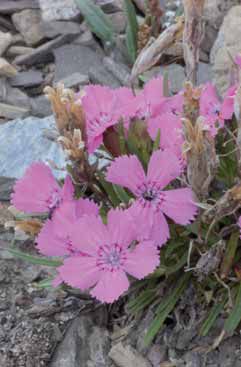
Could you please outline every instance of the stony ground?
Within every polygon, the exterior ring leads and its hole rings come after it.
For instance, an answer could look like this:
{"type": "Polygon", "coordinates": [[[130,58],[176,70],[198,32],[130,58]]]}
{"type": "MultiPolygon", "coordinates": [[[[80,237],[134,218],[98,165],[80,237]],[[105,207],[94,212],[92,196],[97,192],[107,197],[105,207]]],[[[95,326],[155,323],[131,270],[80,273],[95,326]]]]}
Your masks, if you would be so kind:
{"type": "MultiPolygon", "coordinates": [[[[41,266],[27,264],[12,257],[7,250],[13,238],[13,233],[5,228],[5,224],[13,219],[8,209],[11,189],[15,178],[19,177],[32,160],[51,160],[61,166],[65,162],[55,141],[54,122],[49,103],[43,94],[44,86],[52,86],[61,81],[68,87],[78,90],[90,82],[117,87],[127,84],[131,69],[127,59],[123,41],[126,23],[121,0],[95,0],[114,22],[117,38],[116,46],[110,49],[104,48],[89,30],[73,0],[0,0],[0,326],[0,367],[156,367],[241,367],[241,340],[239,334],[226,338],[218,348],[207,353],[222,329],[223,320],[219,320],[211,335],[204,338],[198,337],[198,330],[203,314],[201,306],[195,300],[193,289],[189,288],[173,315],[150,348],[146,349],[143,344],[143,334],[153,318],[151,309],[143,320],[135,320],[125,313],[123,307],[117,309],[92,304],[88,298],[68,290],[42,290],[36,287],[37,282],[49,275],[50,270],[41,266]]],[[[229,56],[241,51],[241,8],[239,0],[206,0],[205,17],[206,31],[200,55],[201,59],[198,77],[199,84],[213,78],[221,94],[227,86],[232,62],[229,56]]],[[[173,93],[180,89],[185,78],[182,55],[180,49],[168,49],[158,65],[146,74],[146,78],[168,71],[173,93]]],[[[164,11],[163,25],[167,27],[181,10],[179,1],[161,1],[164,11]]],[[[23,250],[34,251],[33,240],[21,238],[17,244],[23,250]]],[[[134,0],[139,10],[139,21],[142,21],[143,0],[134,0]]]]}

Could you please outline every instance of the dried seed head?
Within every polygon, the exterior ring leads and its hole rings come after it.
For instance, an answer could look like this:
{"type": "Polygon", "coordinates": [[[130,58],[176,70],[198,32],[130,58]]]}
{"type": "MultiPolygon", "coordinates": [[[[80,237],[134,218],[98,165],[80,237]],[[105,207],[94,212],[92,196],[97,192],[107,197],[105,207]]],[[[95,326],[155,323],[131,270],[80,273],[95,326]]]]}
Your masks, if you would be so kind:
{"type": "Polygon", "coordinates": [[[194,124],[196,121],[199,115],[199,102],[201,94],[202,89],[203,88],[199,87],[194,88],[192,84],[192,83],[187,81],[184,85],[184,116],[188,119],[194,124]]]}
{"type": "Polygon", "coordinates": [[[215,176],[217,169],[218,162],[215,147],[215,143],[210,134],[205,127],[204,123],[201,117],[197,119],[195,126],[193,125],[189,119],[183,119],[183,128],[185,140],[183,147],[184,154],[186,158],[187,162],[187,174],[188,180],[193,190],[196,194],[200,200],[201,200],[207,197],[209,189],[211,182],[215,176]]]}
{"type": "Polygon", "coordinates": [[[23,231],[23,232],[32,236],[37,236],[39,233],[43,225],[43,224],[40,220],[34,219],[30,219],[32,220],[16,221],[15,224],[15,229],[23,231]]]}
{"type": "Polygon", "coordinates": [[[65,152],[71,160],[79,160],[83,158],[84,156],[85,147],[85,143],[82,138],[82,133],[80,129],[74,129],[73,132],[65,132],[65,135],[58,138],[58,140],[61,144],[62,145],[65,152]]]}

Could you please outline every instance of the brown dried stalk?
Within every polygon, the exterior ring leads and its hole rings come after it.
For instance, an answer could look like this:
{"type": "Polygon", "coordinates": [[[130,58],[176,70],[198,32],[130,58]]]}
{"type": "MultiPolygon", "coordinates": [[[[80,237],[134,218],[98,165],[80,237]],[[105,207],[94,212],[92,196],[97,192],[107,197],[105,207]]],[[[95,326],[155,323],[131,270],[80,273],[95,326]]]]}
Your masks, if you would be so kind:
{"type": "Polygon", "coordinates": [[[203,39],[204,33],[204,24],[202,16],[203,15],[205,0],[183,0],[185,19],[185,25],[183,35],[183,44],[184,56],[186,67],[187,77],[195,86],[197,82],[197,71],[199,60],[199,51],[201,43],[203,39]]]}
{"type": "Polygon", "coordinates": [[[240,208],[241,204],[241,183],[239,183],[225,193],[216,203],[213,207],[205,211],[202,217],[202,220],[207,223],[210,223],[213,219],[216,222],[222,218],[229,215],[233,214],[240,208]]]}
{"type": "Polygon", "coordinates": [[[184,154],[187,160],[187,177],[190,184],[197,197],[201,200],[205,199],[208,195],[210,185],[212,181],[215,176],[217,169],[218,162],[216,154],[215,146],[215,142],[211,137],[209,133],[205,128],[203,123],[202,118],[199,118],[194,126],[189,119],[183,119],[184,134],[185,138],[184,149],[184,154]]]}
{"type": "Polygon", "coordinates": [[[184,25],[184,17],[179,17],[176,24],[172,25],[163,32],[160,35],[156,40],[150,40],[145,48],[141,52],[138,57],[133,67],[131,76],[131,80],[134,81],[137,76],[146,71],[156,64],[166,49],[173,45],[174,43],[182,38],[182,36],[184,25]]]}
{"type": "Polygon", "coordinates": [[[194,125],[199,116],[199,103],[202,89],[203,88],[199,87],[194,88],[191,82],[185,82],[184,87],[184,117],[191,121],[194,125]]]}

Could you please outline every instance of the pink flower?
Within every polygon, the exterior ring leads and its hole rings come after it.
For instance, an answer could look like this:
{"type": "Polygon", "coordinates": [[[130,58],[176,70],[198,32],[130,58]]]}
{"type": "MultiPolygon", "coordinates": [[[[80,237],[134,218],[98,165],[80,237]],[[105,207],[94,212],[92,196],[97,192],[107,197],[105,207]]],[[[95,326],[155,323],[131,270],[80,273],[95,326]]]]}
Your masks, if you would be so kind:
{"type": "Polygon", "coordinates": [[[85,216],[77,222],[71,236],[71,240],[74,246],[80,251],[88,255],[84,257],[80,255],[66,259],[61,267],[58,268],[61,279],[68,284],[74,287],[84,290],[91,289],[90,294],[102,302],[112,303],[120,297],[129,287],[128,274],[138,279],[141,279],[153,272],[159,263],[159,255],[157,249],[153,246],[151,241],[144,241],[133,247],[133,241],[136,240],[136,232],[127,212],[118,210],[111,210],[108,214],[108,222],[105,226],[99,217],[93,216],[85,216]]]}
{"type": "Polygon", "coordinates": [[[98,215],[98,206],[93,202],[87,199],[82,199],[81,199],[68,202],[64,202],[60,207],[56,209],[51,220],[47,220],[37,238],[37,247],[42,254],[49,256],[56,256],[75,255],[80,252],[76,249],[75,249],[70,239],[70,234],[75,223],[84,215],[98,215]]]}
{"type": "Polygon", "coordinates": [[[200,115],[204,117],[208,127],[209,127],[212,136],[216,135],[219,128],[224,126],[224,121],[232,118],[234,110],[234,100],[233,96],[234,94],[234,87],[231,87],[227,92],[224,99],[223,103],[218,99],[215,88],[211,83],[207,83],[205,87],[203,88],[200,99],[200,115]]]}
{"type": "Polygon", "coordinates": [[[16,182],[11,199],[11,203],[19,210],[28,213],[43,213],[52,211],[63,201],[73,200],[74,188],[70,177],[67,176],[63,187],[61,188],[54,177],[50,168],[42,162],[35,162],[26,171],[24,176],[16,182]]]}
{"type": "Polygon", "coordinates": [[[169,149],[173,151],[173,152],[183,164],[182,147],[184,140],[182,134],[182,127],[181,118],[177,115],[170,112],[166,112],[154,118],[150,119],[148,126],[148,132],[154,142],[160,129],[160,149],[169,149]]]}
{"type": "Polygon", "coordinates": [[[134,97],[130,89],[124,87],[114,90],[107,87],[96,85],[90,85],[85,88],[85,95],[82,100],[83,109],[85,113],[88,142],[88,147],[89,153],[93,153],[103,142],[103,134],[106,129],[120,122],[121,118],[125,121],[129,119],[134,114],[132,101],[134,97]]]}
{"type": "Polygon", "coordinates": [[[237,65],[241,68],[241,54],[237,54],[234,60],[237,65]]]}
{"type": "Polygon", "coordinates": [[[181,174],[181,166],[177,158],[173,152],[168,149],[163,151],[160,150],[153,153],[148,166],[147,174],[146,175],[139,160],[135,155],[118,157],[109,167],[107,173],[107,180],[113,183],[126,187],[135,195],[136,199],[129,210],[140,230],[140,238],[149,238],[154,241],[156,245],[160,246],[166,242],[170,236],[168,224],[165,218],[164,214],[173,219],[176,223],[184,225],[188,224],[195,216],[197,208],[193,200],[193,192],[188,188],[183,188],[165,191],[162,189],[181,174]]]}

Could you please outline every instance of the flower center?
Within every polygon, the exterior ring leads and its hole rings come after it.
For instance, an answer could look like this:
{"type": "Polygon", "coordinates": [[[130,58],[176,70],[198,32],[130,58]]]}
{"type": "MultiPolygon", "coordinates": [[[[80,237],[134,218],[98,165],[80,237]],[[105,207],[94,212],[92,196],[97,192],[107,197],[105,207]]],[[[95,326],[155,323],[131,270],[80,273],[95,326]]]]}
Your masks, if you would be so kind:
{"type": "Polygon", "coordinates": [[[59,193],[59,191],[58,190],[54,190],[49,198],[47,202],[49,209],[52,210],[56,208],[60,203],[61,199],[59,193]]]}
{"type": "Polygon", "coordinates": [[[98,253],[97,266],[101,268],[101,270],[107,270],[112,271],[120,269],[123,265],[126,259],[126,252],[122,247],[122,246],[118,244],[113,244],[115,245],[105,245],[100,247],[98,253]]]}
{"type": "Polygon", "coordinates": [[[142,185],[138,188],[136,195],[139,199],[139,200],[143,207],[150,206],[151,206],[155,209],[159,209],[164,199],[163,193],[161,189],[159,187],[158,183],[154,182],[150,182],[142,185]]]}
{"type": "Polygon", "coordinates": [[[152,189],[147,189],[142,195],[143,199],[148,201],[152,201],[156,198],[157,194],[157,192],[156,192],[152,189]]]}

